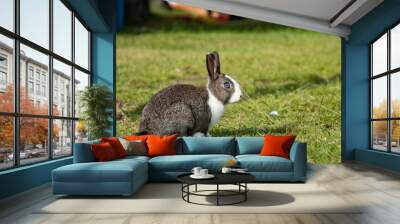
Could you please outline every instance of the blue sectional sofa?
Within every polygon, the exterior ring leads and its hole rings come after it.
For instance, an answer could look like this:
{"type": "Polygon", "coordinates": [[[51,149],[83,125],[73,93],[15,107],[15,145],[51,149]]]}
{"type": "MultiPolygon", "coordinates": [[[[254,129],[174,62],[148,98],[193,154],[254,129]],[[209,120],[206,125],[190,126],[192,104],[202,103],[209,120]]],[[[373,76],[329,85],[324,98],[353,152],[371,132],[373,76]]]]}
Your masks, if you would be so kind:
{"type": "Polygon", "coordinates": [[[263,145],[263,137],[206,137],[202,138],[196,137],[185,137],[177,139],[177,155],[152,157],[140,156],[129,156],[121,159],[105,162],[96,162],[89,145],[99,142],[95,141],[75,144],[74,163],[69,165],[58,168],[52,171],[53,190],[54,194],[80,195],[132,195],[143,185],[147,182],[175,181],[178,175],[189,172],[194,167],[199,166],[208,169],[212,172],[217,172],[230,160],[236,160],[241,167],[246,169],[256,177],[256,181],[263,182],[304,182],[306,179],[307,157],[306,144],[296,141],[291,148],[290,159],[272,156],[258,156],[263,145]]]}

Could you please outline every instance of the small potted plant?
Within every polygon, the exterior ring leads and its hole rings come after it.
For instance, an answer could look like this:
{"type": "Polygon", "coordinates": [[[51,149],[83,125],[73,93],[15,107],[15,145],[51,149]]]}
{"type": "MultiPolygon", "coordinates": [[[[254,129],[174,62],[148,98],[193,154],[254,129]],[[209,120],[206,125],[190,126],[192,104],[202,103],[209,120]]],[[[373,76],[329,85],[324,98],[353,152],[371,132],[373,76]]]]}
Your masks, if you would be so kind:
{"type": "Polygon", "coordinates": [[[87,128],[88,135],[89,139],[97,139],[102,137],[111,136],[109,131],[112,124],[112,119],[114,105],[112,92],[105,86],[100,84],[96,84],[89,87],[86,87],[84,91],[81,92],[80,99],[80,105],[83,109],[82,117],[85,122],[84,123],[87,128]]]}

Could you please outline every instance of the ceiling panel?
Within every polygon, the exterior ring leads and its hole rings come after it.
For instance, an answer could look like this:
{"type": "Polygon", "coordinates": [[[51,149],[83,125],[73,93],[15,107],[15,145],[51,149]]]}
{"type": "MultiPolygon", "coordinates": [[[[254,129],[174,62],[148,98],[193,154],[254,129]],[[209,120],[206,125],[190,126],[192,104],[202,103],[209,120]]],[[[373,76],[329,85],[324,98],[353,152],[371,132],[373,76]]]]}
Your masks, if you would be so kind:
{"type": "Polygon", "coordinates": [[[260,7],[271,9],[279,11],[286,12],[303,16],[320,19],[328,21],[338,12],[352,0],[227,0],[225,1],[233,2],[260,7]]]}

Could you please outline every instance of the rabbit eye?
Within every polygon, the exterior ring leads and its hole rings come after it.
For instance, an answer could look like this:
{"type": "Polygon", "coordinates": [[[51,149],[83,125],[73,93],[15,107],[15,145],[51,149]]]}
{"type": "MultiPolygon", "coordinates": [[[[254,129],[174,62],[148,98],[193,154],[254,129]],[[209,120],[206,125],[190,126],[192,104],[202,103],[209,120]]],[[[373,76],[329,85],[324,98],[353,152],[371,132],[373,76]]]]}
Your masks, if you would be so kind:
{"type": "Polygon", "coordinates": [[[227,81],[225,82],[224,82],[223,86],[226,90],[227,89],[231,88],[231,83],[227,81]]]}

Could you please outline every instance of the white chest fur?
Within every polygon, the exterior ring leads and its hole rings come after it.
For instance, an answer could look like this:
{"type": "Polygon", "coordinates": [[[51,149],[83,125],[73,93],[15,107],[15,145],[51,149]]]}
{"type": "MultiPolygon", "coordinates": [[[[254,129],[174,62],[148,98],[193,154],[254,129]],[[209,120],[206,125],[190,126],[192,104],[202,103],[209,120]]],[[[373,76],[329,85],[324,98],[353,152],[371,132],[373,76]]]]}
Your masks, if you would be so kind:
{"type": "Polygon", "coordinates": [[[207,102],[209,107],[211,111],[211,120],[209,126],[209,130],[217,123],[224,113],[224,104],[215,97],[213,93],[209,90],[208,91],[208,100],[207,102]]]}

